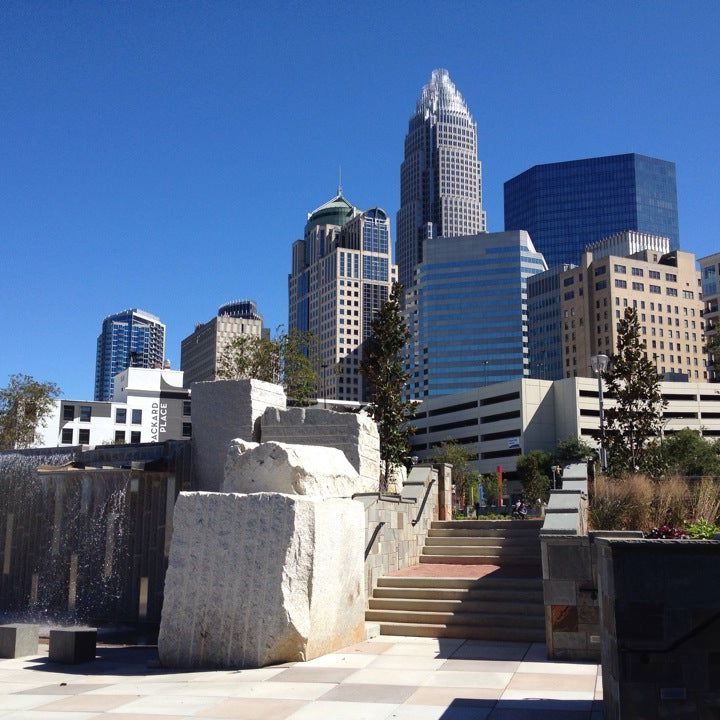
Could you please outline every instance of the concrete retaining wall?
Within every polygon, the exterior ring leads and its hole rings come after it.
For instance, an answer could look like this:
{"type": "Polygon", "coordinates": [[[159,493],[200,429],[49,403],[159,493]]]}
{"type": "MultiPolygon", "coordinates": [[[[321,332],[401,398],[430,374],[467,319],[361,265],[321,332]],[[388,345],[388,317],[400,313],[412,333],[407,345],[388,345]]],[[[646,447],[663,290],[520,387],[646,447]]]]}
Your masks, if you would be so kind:
{"type": "Polygon", "coordinates": [[[438,519],[438,474],[435,468],[420,466],[412,469],[400,497],[380,495],[376,493],[355,495],[354,499],[362,502],[365,507],[365,584],[368,598],[376,585],[378,578],[389,573],[418,563],[432,521],[438,519]]]}

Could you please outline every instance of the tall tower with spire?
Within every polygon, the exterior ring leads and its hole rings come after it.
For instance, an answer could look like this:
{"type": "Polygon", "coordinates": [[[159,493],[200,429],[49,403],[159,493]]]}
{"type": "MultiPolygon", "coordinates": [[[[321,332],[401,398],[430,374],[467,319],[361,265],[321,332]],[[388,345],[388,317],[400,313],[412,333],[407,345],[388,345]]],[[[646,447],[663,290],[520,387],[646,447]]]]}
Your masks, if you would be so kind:
{"type": "Polygon", "coordinates": [[[437,69],[432,72],[429,83],[423,87],[414,115],[410,119],[404,147],[404,159],[401,165],[401,187],[400,208],[397,214],[397,258],[400,282],[408,289],[412,284],[416,267],[422,260],[422,244],[426,238],[437,237],[467,236],[486,231],[486,218],[482,203],[482,188],[481,165],[478,159],[476,125],[462,96],[451,80],[446,69],[437,69]]]}

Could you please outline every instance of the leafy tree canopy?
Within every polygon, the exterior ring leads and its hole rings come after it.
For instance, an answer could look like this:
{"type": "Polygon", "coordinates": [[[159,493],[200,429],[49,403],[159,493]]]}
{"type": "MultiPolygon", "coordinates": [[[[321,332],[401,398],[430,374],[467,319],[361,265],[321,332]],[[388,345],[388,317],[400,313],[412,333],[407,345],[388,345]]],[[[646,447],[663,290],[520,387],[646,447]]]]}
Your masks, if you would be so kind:
{"type": "Polygon", "coordinates": [[[558,443],[554,452],[555,459],[559,465],[563,466],[576,463],[588,462],[597,458],[597,452],[595,448],[576,436],[570,436],[558,443]]]}
{"type": "Polygon", "coordinates": [[[702,437],[699,432],[687,428],[666,437],[661,446],[662,457],[667,471],[670,475],[695,476],[720,476],[720,447],[717,442],[711,442],[702,437]]]}
{"type": "Polygon", "coordinates": [[[371,334],[365,344],[361,371],[369,387],[370,395],[369,412],[378,425],[383,473],[381,480],[381,489],[386,490],[392,465],[405,463],[410,450],[409,438],[415,430],[407,421],[418,403],[402,399],[407,376],[404,368],[403,353],[410,336],[401,308],[402,285],[394,283],[389,297],[376,314],[371,324],[371,334]]]}
{"type": "Polygon", "coordinates": [[[437,463],[447,463],[452,465],[452,475],[453,481],[457,495],[463,499],[467,497],[471,487],[478,481],[478,474],[470,467],[470,455],[465,446],[452,439],[447,439],[437,449],[433,461],[437,463]]]}
{"type": "Polygon", "coordinates": [[[666,404],[661,395],[659,377],[653,364],[646,356],[646,346],[641,337],[637,311],[628,307],[619,323],[617,349],[610,359],[609,366],[603,376],[610,396],[615,397],[615,405],[605,410],[606,428],[605,446],[608,454],[609,467],[614,474],[621,475],[646,469],[644,450],[649,443],[659,436],[662,426],[662,412],[666,404]]]}
{"type": "Polygon", "coordinates": [[[523,493],[528,503],[535,504],[539,501],[547,503],[552,482],[551,478],[553,461],[552,455],[542,450],[533,450],[518,458],[517,465],[517,474],[523,488],[523,493]]]}
{"type": "Polygon", "coordinates": [[[0,388],[0,450],[8,450],[30,447],[36,443],[39,428],[52,410],[53,402],[60,396],[60,389],[55,383],[38,381],[29,375],[13,374],[7,387],[0,388]]]}

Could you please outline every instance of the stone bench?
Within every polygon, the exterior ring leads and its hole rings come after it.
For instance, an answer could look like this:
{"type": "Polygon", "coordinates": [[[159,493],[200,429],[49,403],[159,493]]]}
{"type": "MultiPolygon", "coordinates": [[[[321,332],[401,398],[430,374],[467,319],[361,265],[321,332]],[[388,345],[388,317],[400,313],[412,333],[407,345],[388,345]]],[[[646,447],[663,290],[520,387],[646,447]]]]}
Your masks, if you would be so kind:
{"type": "Polygon", "coordinates": [[[16,658],[38,654],[38,647],[39,629],[37,625],[21,624],[10,624],[0,626],[0,658],[16,658]]]}
{"type": "Polygon", "coordinates": [[[67,628],[52,629],[50,633],[49,648],[49,661],[65,664],[75,664],[93,661],[96,655],[97,629],[85,627],[65,627],[67,628]]]}

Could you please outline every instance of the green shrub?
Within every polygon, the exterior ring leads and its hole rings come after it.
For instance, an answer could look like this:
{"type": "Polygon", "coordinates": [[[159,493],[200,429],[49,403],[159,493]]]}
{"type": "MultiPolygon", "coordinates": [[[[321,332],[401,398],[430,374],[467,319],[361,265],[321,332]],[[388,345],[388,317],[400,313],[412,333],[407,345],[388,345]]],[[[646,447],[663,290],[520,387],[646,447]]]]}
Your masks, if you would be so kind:
{"type": "Polygon", "coordinates": [[[704,520],[699,520],[686,526],[686,531],[689,537],[695,539],[713,539],[716,534],[720,533],[720,526],[708,522],[704,520]]]}

